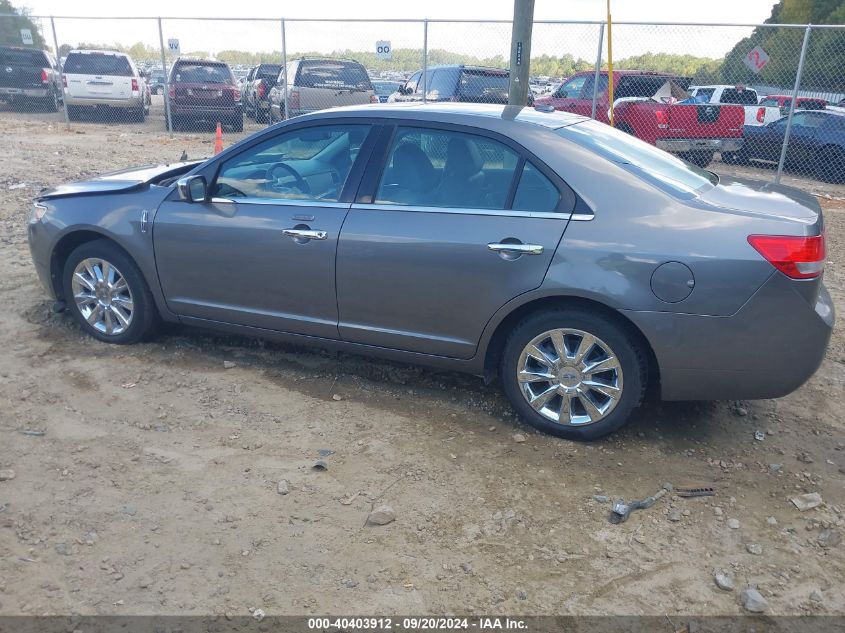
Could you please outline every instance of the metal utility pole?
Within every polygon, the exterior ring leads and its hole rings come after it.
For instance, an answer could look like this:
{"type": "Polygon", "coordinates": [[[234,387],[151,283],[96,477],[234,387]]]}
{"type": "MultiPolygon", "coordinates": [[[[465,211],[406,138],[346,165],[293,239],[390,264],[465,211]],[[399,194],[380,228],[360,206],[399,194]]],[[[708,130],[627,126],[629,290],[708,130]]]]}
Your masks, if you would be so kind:
{"type": "Polygon", "coordinates": [[[509,105],[526,105],[528,96],[531,43],[535,0],[514,0],[514,14],[512,26],[512,37],[510,61],[509,105]]]}

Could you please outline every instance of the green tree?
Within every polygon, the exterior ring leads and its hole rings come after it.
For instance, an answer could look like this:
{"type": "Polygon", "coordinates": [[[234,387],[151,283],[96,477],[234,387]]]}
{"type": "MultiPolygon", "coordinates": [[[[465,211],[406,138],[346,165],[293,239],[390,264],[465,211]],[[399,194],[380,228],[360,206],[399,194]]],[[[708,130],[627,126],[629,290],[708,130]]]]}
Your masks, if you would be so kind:
{"type": "Polygon", "coordinates": [[[0,18],[0,45],[22,46],[21,29],[29,29],[32,34],[34,48],[46,49],[44,39],[35,23],[28,16],[28,11],[24,9],[17,9],[13,7],[9,0],[0,0],[0,14],[11,15],[14,17],[4,17],[0,18]]]}
{"type": "MultiPolygon", "coordinates": [[[[751,35],[737,43],[726,57],[721,73],[723,83],[746,83],[759,82],[786,87],[793,85],[797,71],[805,30],[800,28],[757,27],[751,35]],[[761,46],[771,59],[758,75],[752,72],[743,63],[744,58],[756,46],[761,46]]],[[[801,87],[805,89],[835,92],[845,92],[845,29],[816,29],[811,32],[806,55],[801,87]]],[[[780,0],[773,8],[770,18],[766,20],[766,24],[825,24],[836,25],[845,24],[845,4],[840,0],[780,0]]]]}

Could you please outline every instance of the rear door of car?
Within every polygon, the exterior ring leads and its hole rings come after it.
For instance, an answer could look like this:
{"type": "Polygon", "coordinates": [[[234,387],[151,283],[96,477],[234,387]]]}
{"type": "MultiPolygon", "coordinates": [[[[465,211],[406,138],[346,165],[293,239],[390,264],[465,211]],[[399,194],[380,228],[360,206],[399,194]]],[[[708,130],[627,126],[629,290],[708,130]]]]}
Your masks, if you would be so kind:
{"type": "Polygon", "coordinates": [[[387,129],[362,181],[357,199],[344,222],[337,254],[337,289],[340,337],[347,341],[466,360],[474,355],[485,323],[507,301],[541,285],[574,206],[574,194],[545,165],[508,139],[477,128],[408,121],[387,129]]]}
{"type": "Polygon", "coordinates": [[[319,59],[305,59],[300,62],[295,83],[295,89],[298,93],[299,109],[306,112],[347,105],[356,105],[369,103],[373,94],[372,86],[365,69],[359,63],[345,60],[319,59]]]}
{"type": "Polygon", "coordinates": [[[137,73],[130,60],[126,55],[117,53],[96,51],[76,51],[68,54],[63,67],[68,96],[79,99],[106,100],[124,101],[139,96],[139,83],[137,73]],[[133,91],[133,79],[136,90],[133,91]]]}

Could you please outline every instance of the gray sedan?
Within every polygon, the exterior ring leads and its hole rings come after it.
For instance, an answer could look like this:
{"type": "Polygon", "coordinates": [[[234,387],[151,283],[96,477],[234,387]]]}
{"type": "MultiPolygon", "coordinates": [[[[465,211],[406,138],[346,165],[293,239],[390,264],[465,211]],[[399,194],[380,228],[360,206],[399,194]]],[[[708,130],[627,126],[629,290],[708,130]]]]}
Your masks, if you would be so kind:
{"type": "Polygon", "coordinates": [[[321,346],[500,378],[512,405],[530,425],[570,439],[595,439],[623,425],[651,385],[666,400],[765,398],[783,396],[802,385],[820,365],[834,324],[834,308],[822,281],[825,253],[822,213],[814,197],[789,187],[718,177],[603,124],[579,116],[514,107],[449,104],[390,104],[323,111],[269,127],[206,161],[129,170],[55,188],[38,195],[28,227],[32,257],[46,291],[96,340],[124,344],[142,340],[162,321],[321,346]]]}

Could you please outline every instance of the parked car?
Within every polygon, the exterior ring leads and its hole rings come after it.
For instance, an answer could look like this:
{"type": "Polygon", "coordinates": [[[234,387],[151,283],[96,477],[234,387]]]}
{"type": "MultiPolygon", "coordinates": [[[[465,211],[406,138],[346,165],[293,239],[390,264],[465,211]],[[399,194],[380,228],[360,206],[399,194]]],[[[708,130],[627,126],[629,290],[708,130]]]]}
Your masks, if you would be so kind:
{"type": "Polygon", "coordinates": [[[151,73],[150,78],[148,83],[152,94],[155,95],[160,94],[164,94],[166,79],[166,77],[163,71],[156,70],[151,73]]]}
{"type": "Polygon", "coordinates": [[[241,98],[246,116],[255,119],[258,123],[268,121],[270,110],[270,91],[276,83],[282,68],[280,64],[269,64],[265,63],[250,69],[242,85],[241,98]]]}
{"type": "Polygon", "coordinates": [[[418,71],[410,77],[391,99],[396,102],[422,101],[424,89],[426,93],[426,101],[439,101],[508,104],[509,73],[507,69],[462,65],[444,65],[427,68],[427,81],[423,82],[423,70],[418,71]]]}
{"type": "Polygon", "coordinates": [[[834,322],[834,305],[822,282],[825,254],[822,211],[815,197],[787,186],[716,176],[599,122],[568,114],[481,104],[421,104],[413,108],[385,104],[345,108],[299,117],[261,131],[208,160],[123,171],[39,193],[29,223],[29,243],[36,271],[59,310],[66,306],[84,332],[101,341],[126,345],[151,333],[158,320],[345,350],[499,378],[516,412],[538,429],[572,439],[590,440],[615,430],[628,419],[650,385],[666,400],[777,398],[799,387],[821,364],[834,322]]]}
{"type": "Polygon", "coordinates": [[[700,103],[721,104],[733,104],[742,106],[745,113],[744,125],[763,125],[779,119],[781,115],[779,105],[760,102],[756,90],[740,85],[733,86],[729,85],[707,85],[703,86],[689,86],[688,93],[700,103]]]}
{"type": "Polygon", "coordinates": [[[285,86],[285,73],[280,71],[276,84],[270,91],[270,118],[271,122],[283,119],[286,105],[288,109],[288,118],[311,112],[334,107],[378,102],[365,67],[355,60],[327,58],[313,58],[307,57],[288,62],[287,76],[289,85],[285,86]]]}
{"type": "Polygon", "coordinates": [[[131,58],[126,53],[104,50],[73,50],[68,53],[63,66],[62,75],[64,90],[64,99],[69,120],[79,119],[84,112],[104,111],[113,113],[128,114],[134,121],[143,122],[149,107],[147,98],[145,81],[131,58]]]}
{"type": "Polygon", "coordinates": [[[234,132],[241,132],[243,128],[243,113],[240,96],[233,73],[225,62],[201,59],[179,58],[174,63],[170,71],[168,97],[173,130],[201,122],[229,125],[234,132]]]}
{"type": "MultiPolygon", "coordinates": [[[[845,114],[824,110],[802,110],[793,112],[791,131],[784,165],[789,167],[809,170],[821,181],[839,183],[845,182],[845,114]]],[[[760,160],[775,163],[779,162],[784,140],[788,117],[784,117],[766,126],[750,126],[745,129],[745,144],[736,157],[737,162],[746,163],[750,160],[760,160]]]]}
{"type": "Polygon", "coordinates": [[[47,51],[32,48],[0,46],[0,99],[15,107],[36,105],[57,112],[61,99],[61,82],[55,57],[47,51]]]}
{"type": "MultiPolygon", "coordinates": [[[[786,115],[791,105],[792,97],[788,95],[769,95],[760,100],[760,105],[764,105],[778,108],[781,115],[786,115]]],[[[824,109],[828,106],[828,102],[824,99],[811,97],[802,97],[798,96],[796,103],[796,109],[813,110],[820,110],[824,109]]]]}
{"type": "MultiPolygon", "coordinates": [[[[739,150],[742,145],[743,122],[745,115],[742,106],[686,103],[678,103],[688,98],[687,88],[691,80],[662,73],[630,71],[614,71],[614,126],[621,130],[660,148],[677,154],[698,166],[705,167],[711,162],[715,151],[727,152],[739,150]]],[[[535,98],[535,106],[571,112],[591,117],[594,89],[596,94],[596,119],[609,124],[608,71],[601,71],[597,88],[594,70],[577,73],[567,80],[550,96],[535,98]]]]}
{"type": "Polygon", "coordinates": [[[402,82],[394,81],[376,80],[372,82],[375,93],[380,103],[386,103],[391,95],[397,92],[402,85],[402,82]]]}

